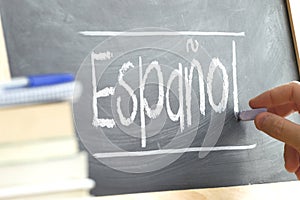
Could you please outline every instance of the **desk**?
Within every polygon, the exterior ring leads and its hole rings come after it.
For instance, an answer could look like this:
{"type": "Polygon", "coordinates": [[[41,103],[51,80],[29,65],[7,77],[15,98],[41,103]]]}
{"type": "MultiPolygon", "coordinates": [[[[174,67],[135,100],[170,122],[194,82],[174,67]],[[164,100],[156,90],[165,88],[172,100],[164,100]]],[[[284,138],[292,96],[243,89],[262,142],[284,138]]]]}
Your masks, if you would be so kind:
{"type": "Polygon", "coordinates": [[[274,200],[291,199],[300,199],[300,181],[295,181],[291,182],[287,182],[266,184],[262,184],[243,186],[204,189],[188,190],[175,191],[159,192],[148,193],[132,194],[102,197],[90,198],[96,200],[162,200],[160,199],[167,200],[205,200],[209,199],[226,200],[243,200],[264,199],[262,200],[270,199],[274,200]]]}

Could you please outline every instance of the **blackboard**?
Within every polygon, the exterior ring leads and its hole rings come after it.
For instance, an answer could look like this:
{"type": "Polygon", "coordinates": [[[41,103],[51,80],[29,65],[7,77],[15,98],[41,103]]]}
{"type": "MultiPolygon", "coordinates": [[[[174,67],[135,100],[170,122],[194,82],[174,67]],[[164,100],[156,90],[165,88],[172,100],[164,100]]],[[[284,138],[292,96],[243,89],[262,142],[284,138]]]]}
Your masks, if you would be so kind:
{"type": "Polygon", "coordinates": [[[77,134],[83,148],[90,152],[90,176],[98,182],[92,193],[99,195],[239,185],[294,180],[294,176],[285,172],[282,155],[283,144],[261,133],[255,129],[253,122],[236,122],[234,115],[235,111],[248,109],[248,100],[263,91],[275,86],[294,80],[298,80],[298,74],[289,25],[285,0],[256,0],[146,1],[121,1],[23,0],[1,0],[0,6],[12,76],[54,72],[72,72],[83,85],[83,94],[79,100],[73,104],[74,118],[77,134]],[[195,69],[191,76],[191,68],[195,69]]]}

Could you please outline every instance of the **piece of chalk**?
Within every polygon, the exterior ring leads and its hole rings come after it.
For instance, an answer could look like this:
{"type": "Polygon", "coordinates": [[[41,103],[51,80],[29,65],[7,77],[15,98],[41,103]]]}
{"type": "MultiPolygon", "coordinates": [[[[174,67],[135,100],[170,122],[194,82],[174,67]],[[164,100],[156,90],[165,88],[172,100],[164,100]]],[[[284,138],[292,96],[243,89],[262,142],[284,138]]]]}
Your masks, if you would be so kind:
{"type": "Polygon", "coordinates": [[[263,112],[267,112],[267,108],[258,108],[260,109],[255,109],[244,111],[242,111],[236,114],[237,121],[238,120],[243,121],[247,121],[254,120],[257,115],[263,112]]]}

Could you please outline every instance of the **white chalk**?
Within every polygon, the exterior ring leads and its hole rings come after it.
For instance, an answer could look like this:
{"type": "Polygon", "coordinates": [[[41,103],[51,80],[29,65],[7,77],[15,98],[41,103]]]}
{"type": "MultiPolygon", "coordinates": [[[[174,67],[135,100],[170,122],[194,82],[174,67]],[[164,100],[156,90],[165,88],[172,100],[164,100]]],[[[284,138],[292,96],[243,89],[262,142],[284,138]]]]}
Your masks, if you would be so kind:
{"type": "Polygon", "coordinates": [[[244,111],[242,111],[236,114],[237,121],[238,120],[243,121],[247,121],[254,120],[257,115],[264,112],[267,112],[267,108],[258,108],[260,109],[255,109],[244,111]]]}
{"type": "Polygon", "coordinates": [[[218,36],[237,37],[245,37],[245,32],[217,32],[219,31],[214,32],[210,32],[190,31],[141,31],[130,32],[114,31],[80,31],[78,33],[84,36],[112,36],[129,37],[133,37],[152,36],[180,36],[184,35],[193,36],[218,36]]]}
{"type": "Polygon", "coordinates": [[[93,154],[94,157],[99,159],[104,158],[110,158],[131,157],[135,157],[150,156],[166,154],[179,154],[193,152],[207,152],[228,151],[239,151],[250,150],[256,148],[257,144],[250,144],[252,145],[234,146],[226,146],[206,147],[193,147],[177,149],[162,149],[154,150],[138,151],[130,152],[126,151],[118,152],[105,152],[97,153],[93,154]]]}

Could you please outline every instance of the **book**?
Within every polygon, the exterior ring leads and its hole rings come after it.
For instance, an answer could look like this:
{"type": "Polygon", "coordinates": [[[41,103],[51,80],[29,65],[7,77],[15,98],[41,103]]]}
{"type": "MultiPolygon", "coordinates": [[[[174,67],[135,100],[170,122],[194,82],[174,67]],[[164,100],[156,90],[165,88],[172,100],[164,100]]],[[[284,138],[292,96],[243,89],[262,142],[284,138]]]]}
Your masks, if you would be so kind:
{"type": "Polygon", "coordinates": [[[73,155],[78,153],[78,143],[76,137],[66,137],[62,138],[56,139],[51,139],[36,141],[23,142],[19,143],[4,144],[0,145],[0,165],[4,165],[22,163],[29,163],[35,161],[39,161],[67,157],[65,156],[73,155]]]}
{"type": "Polygon", "coordinates": [[[83,200],[87,198],[93,198],[89,196],[89,190],[85,189],[79,189],[77,190],[67,191],[63,192],[46,194],[32,195],[19,197],[7,198],[4,199],[8,200],[73,200],[74,198],[78,200],[83,200]]]}
{"type": "Polygon", "coordinates": [[[74,129],[72,111],[70,102],[60,102],[29,105],[22,105],[0,108],[0,199],[20,200],[55,199],[65,199],[87,197],[89,196],[89,190],[94,187],[94,181],[88,178],[88,167],[87,154],[79,151],[77,138],[74,129]]]}
{"type": "Polygon", "coordinates": [[[80,179],[88,177],[88,166],[87,155],[84,151],[77,154],[55,159],[43,161],[20,163],[22,164],[4,165],[0,166],[0,187],[4,187],[20,185],[32,184],[36,184],[48,182],[60,181],[66,179],[68,180],[73,179],[80,179]]]}
{"type": "Polygon", "coordinates": [[[41,184],[30,184],[26,185],[3,188],[0,188],[0,199],[21,200],[32,199],[30,200],[37,199],[60,199],[68,197],[81,197],[88,196],[88,191],[94,187],[95,183],[93,180],[85,178],[85,179],[66,180],[53,182],[49,182],[41,184]]]}
{"type": "Polygon", "coordinates": [[[59,103],[54,103],[34,105],[20,106],[5,108],[0,108],[0,143],[6,143],[28,141],[33,140],[48,139],[67,136],[74,136],[74,130],[72,112],[71,106],[70,102],[57,102],[59,103]]]}

